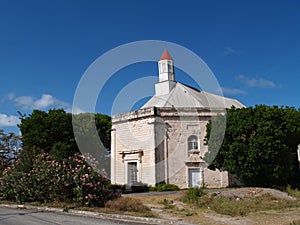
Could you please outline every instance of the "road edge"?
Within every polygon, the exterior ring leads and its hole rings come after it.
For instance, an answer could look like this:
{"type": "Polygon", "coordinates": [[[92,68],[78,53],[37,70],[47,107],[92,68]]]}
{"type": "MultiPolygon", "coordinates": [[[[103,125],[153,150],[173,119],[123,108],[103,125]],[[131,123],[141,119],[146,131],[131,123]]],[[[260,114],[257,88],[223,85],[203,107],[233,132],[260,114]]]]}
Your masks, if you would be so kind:
{"type": "Polygon", "coordinates": [[[142,217],[126,215],[116,214],[108,214],[104,213],[96,212],[81,210],[70,209],[66,210],[62,208],[46,207],[28,205],[6,204],[0,204],[0,208],[5,208],[20,209],[37,210],[43,212],[50,212],[57,213],[70,214],[78,216],[84,216],[110,220],[128,222],[155,224],[176,225],[194,225],[181,221],[176,221],[163,219],[146,217],[142,217]]]}

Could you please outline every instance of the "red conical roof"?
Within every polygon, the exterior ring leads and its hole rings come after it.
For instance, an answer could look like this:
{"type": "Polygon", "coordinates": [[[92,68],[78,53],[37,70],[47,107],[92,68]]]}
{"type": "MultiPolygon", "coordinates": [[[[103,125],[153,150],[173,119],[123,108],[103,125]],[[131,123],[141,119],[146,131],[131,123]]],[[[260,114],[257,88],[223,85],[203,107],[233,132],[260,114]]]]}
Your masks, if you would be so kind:
{"type": "Polygon", "coordinates": [[[161,57],[160,56],[160,60],[173,60],[167,49],[165,49],[161,57]]]}

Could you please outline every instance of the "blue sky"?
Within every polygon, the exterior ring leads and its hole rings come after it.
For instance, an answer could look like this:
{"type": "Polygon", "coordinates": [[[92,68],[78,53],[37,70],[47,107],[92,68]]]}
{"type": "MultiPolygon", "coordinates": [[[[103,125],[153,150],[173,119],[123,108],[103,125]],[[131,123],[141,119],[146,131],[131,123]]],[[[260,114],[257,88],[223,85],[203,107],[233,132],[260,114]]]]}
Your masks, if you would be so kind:
{"type": "MultiPolygon", "coordinates": [[[[34,109],[48,110],[50,108],[63,108],[70,112],[75,91],[81,78],[91,63],[104,53],[120,45],[135,41],[146,40],[161,40],[176,43],[189,49],[201,57],[213,72],[223,90],[225,96],[236,98],[248,107],[260,104],[300,107],[299,97],[300,71],[300,2],[295,0],[279,1],[138,1],[107,1],[45,0],[27,1],[1,0],[0,5],[0,129],[7,131],[17,131],[18,111],[29,114],[34,109]]],[[[157,67],[155,63],[141,63],[124,68],[112,77],[103,90],[103,101],[97,105],[96,112],[110,114],[114,98],[126,84],[144,76],[157,74],[157,67]]],[[[178,71],[176,79],[184,83],[194,85],[184,74],[178,71]]]]}

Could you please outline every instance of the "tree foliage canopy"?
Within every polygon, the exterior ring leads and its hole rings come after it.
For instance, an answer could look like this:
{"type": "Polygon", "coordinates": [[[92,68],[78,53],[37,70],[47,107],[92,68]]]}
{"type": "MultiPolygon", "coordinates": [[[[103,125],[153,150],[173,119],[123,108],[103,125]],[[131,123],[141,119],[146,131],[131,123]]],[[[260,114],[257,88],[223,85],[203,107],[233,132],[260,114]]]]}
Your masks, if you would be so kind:
{"type": "MultiPolygon", "coordinates": [[[[290,107],[273,107],[262,105],[257,105],[259,106],[239,109],[233,108],[228,110],[226,117],[226,130],[224,140],[220,149],[217,149],[214,140],[218,141],[218,135],[223,131],[218,131],[216,125],[212,134],[212,123],[208,123],[206,140],[209,151],[204,157],[206,161],[211,162],[210,166],[211,170],[216,168],[228,171],[233,174],[237,175],[240,181],[249,186],[284,186],[288,184],[294,185],[300,180],[297,156],[297,146],[300,142],[300,111],[290,107]]],[[[216,124],[224,119],[220,116],[214,119],[216,124]]]]}
{"type": "MultiPolygon", "coordinates": [[[[73,155],[79,151],[74,135],[72,123],[72,114],[66,112],[62,109],[52,109],[47,112],[39,110],[35,110],[29,115],[20,114],[21,124],[19,125],[22,135],[22,140],[24,149],[31,149],[35,148],[40,149],[61,160],[73,155]]],[[[84,114],[75,115],[76,120],[84,121],[80,124],[82,131],[87,131],[91,123],[94,122],[100,138],[104,146],[108,148],[110,144],[110,136],[111,120],[109,116],[101,114],[82,113],[84,114]],[[91,119],[91,115],[93,115],[94,120],[91,119]]]]}

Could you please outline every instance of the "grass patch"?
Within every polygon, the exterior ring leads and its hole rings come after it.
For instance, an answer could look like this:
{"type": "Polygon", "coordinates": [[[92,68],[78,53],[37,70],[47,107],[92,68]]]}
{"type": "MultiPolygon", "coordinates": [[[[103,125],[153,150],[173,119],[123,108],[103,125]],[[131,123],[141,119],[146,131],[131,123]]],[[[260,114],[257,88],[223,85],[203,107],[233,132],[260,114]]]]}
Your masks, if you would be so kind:
{"type": "Polygon", "coordinates": [[[195,215],[196,213],[187,209],[182,209],[177,212],[179,213],[177,214],[182,215],[186,217],[189,217],[195,215]]]}
{"type": "Polygon", "coordinates": [[[250,211],[249,210],[250,205],[248,204],[251,202],[247,201],[243,201],[243,203],[241,203],[241,201],[230,200],[230,199],[223,197],[222,197],[215,201],[213,201],[211,202],[208,207],[218,213],[232,216],[243,216],[247,215],[250,211]]]}
{"type": "Polygon", "coordinates": [[[16,204],[16,202],[14,201],[5,200],[1,200],[0,203],[1,204],[16,204]]]}
{"type": "Polygon", "coordinates": [[[81,204],[79,203],[63,202],[53,202],[45,203],[33,202],[28,203],[33,206],[43,206],[56,208],[71,209],[75,209],[81,207],[81,204]]]}
{"type": "Polygon", "coordinates": [[[286,191],[288,194],[289,195],[295,197],[299,200],[300,200],[300,191],[297,189],[292,189],[289,185],[286,189],[286,191]]]}
{"type": "Polygon", "coordinates": [[[203,196],[196,201],[191,202],[200,208],[208,208],[216,212],[216,213],[233,216],[245,216],[252,212],[262,211],[267,210],[281,210],[294,207],[299,207],[300,205],[298,201],[293,201],[281,199],[278,199],[269,194],[264,195],[250,199],[231,199],[226,197],[218,196],[206,196],[208,195],[203,196]]]}
{"type": "Polygon", "coordinates": [[[171,200],[169,200],[165,198],[161,201],[157,203],[164,205],[164,208],[167,209],[174,209],[175,207],[175,205],[173,205],[173,201],[171,200]]]}

